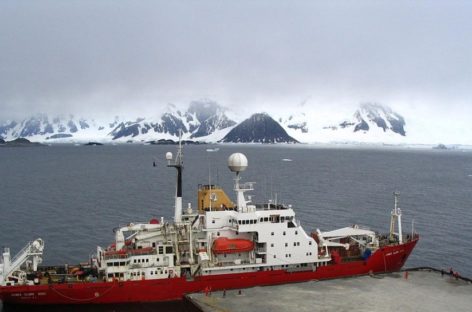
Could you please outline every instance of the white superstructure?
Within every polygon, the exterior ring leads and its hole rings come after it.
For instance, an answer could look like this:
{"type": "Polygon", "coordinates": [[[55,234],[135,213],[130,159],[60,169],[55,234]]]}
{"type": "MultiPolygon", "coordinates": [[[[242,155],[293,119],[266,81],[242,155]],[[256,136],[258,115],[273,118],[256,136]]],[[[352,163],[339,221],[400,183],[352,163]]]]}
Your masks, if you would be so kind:
{"type": "MultiPolygon", "coordinates": [[[[176,201],[175,222],[168,222],[164,219],[143,223],[130,224],[116,229],[116,242],[107,248],[97,247],[97,269],[106,280],[125,280],[156,279],[185,276],[190,279],[197,275],[226,274],[278,269],[295,270],[312,270],[331,261],[331,255],[328,248],[339,247],[348,250],[353,243],[364,248],[377,249],[379,243],[374,232],[355,228],[347,228],[315,235],[308,235],[298,221],[292,208],[270,201],[264,204],[253,204],[245,193],[253,190],[253,183],[242,183],[240,174],[249,166],[245,154],[235,153],[228,158],[228,168],[235,173],[234,190],[236,194],[236,205],[231,207],[221,204],[219,209],[211,207],[214,193],[209,197],[210,208],[206,211],[193,211],[190,206],[186,211],[182,211],[181,201],[176,201]]],[[[180,176],[182,166],[182,150],[180,145],[175,162],[171,153],[165,154],[169,166],[177,168],[180,176]]],[[[176,199],[180,197],[179,189],[180,177],[178,177],[176,199]]],[[[210,192],[214,191],[214,186],[208,185],[210,192]]]]}

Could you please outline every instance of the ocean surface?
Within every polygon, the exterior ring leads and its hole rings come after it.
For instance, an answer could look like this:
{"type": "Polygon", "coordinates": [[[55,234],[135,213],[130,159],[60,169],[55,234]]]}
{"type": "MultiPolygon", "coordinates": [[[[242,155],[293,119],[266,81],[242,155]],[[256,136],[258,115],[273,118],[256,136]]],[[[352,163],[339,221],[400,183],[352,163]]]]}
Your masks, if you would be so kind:
{"type": "MultiPolygon", "coordinates": [[[[213,145],[193,145],[184,147],[184,208],[189,203],[196,207],[197,184],[208,183],[209,178],[225,188],[232,197],[233,175],[227,168],[227,158],[233,152],[244,152],[249,160],[249,167],[242,175],[243,181],[256,182],[253,201],[260,202],[271,198],[293,206],[306,232],[318,229],[325,231],[355,224],[363,225],[377,231],[388,232],[390,213],[394,203],[393,192],[399,190],[404,232],[411,232],[414,219],[414,230],[420,233],[421,239],[407,263],[406,267],[427,266],[447,269],[452,268],[465,276],[472,277],[472,152],[383,148],[318,147],[302,145],[218,145],[219,152],[206,152],[213,145]]],[[[176,175],[175,169],[166,167],[164,156],[167,151],[175,152],[176,146],[119,145],[115,146],[57,146],[0,148],[0,246],[10,246],[14,255],[29,241],[39,237],[45,240],[44,264],[72,264],[85,261],[95,252],[97,245],[108,246],[114,239],[113,228],[130,222],[143,221],[156,217],[172,218],[176,175]]]]}

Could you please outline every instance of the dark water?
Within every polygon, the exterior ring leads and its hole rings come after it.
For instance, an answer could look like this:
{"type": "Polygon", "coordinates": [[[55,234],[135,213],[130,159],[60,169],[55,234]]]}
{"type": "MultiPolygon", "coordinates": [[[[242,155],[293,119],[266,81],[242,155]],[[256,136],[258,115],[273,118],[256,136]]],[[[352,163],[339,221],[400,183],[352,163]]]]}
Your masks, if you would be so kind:
{"type": "MultiPolygon", "coordinates": [[[[411,219],[415,219],[415,229],[422,237],[406,266],[431,266],[441,268],[453,268],[466,276],[472,276],[471,260],[472,248],[472,152],[421,150],[318,148],[303,146],[257,146],[237,145],[232,146],[219,146],[220,151],[212,153],[205,152],[210,146],[186,146],[184,153],[184,203],[196,204],[197,184],[208,182],[208,164],[211,163],[212,183],[216,180],[232,195],[232,175],[226,167],[226,159],[232,152],[242,151],[249,157],[249,168],[243,175],[244,181],[257,181],[254,201],[263,200],[276,193],[279,201],[292,205],[307,232],[315,229],[328,230],[354,224],[362,224],[378,231],[387,231],[393,202],[392,191],[401,192],[400,205],[403,210],[404,230],[411,231],[411,219]],[[285,163],[284,158],[293,159],[285,163]]],[[[46,247],[44,260],[46,264],[75,263],[86,260],[98,245],[106,246],[114,239],[112,228],[133,221],[142,221],[162,216],[170,219],[173,214],[173,196],[175,189],[175,169],[165,167],[164,156],[167,151],[176,151],[174,146],[55,146],[30,148],[0,148],[0,246],[10,246],[14,253],[23,247],[27,241],[40,237],[45,240],[46,247]],[[151,165],[156,159],[157,167],[151,165]]]]}

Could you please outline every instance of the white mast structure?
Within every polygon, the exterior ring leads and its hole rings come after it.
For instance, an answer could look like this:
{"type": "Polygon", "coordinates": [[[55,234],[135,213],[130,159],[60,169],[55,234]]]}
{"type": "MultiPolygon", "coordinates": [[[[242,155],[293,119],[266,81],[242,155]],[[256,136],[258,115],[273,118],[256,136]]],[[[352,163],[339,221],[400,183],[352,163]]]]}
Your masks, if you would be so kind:
{"type": "Polygon", "coordinates": [[[401,210],[398,206],[398,200],[400,193],[396,192],[394,192],[394,198],[395,202],[394,204],[394,208],[391,213],[390,232],[390,239],[393,240],[395,234],[398,236],[398,241],[401,245],[403,241],[402,237],[402,233],[401,214],[402,216],[401,210]],[[396,222],[398,226],[398,233],[395,233],[395,224],[396,222]]]}
{"type": "Polygon", "coordinates": [[[247,212],[247,203],[250,202],[246,200],[244,196],[244,192],[253,190],[251,183],[246,183],[240,186],[240,172],[245,171],[248,166],[248,161],[245,155],[241,153],[233,153],[228,159],[228,166],[231,171],[236,173],[234,189],[237,194],[237,204],[238,212],[247,212]]]}
{"type": "Polygon", "coordinates": [[[173,156],[171,152],[166,152],[166,159],[168,163],[167,166],[169,167],[173,167],[177,169],[177,182],[175,199],[175,203],[174,222],[177,223],[181,223],[182,217],[182,181],[183,159],[182,146],[181,142],[182,132],[183,131],[179,130],[179,145],[177,154],[175,160],[173,164],[172,163],[173,156]]]}

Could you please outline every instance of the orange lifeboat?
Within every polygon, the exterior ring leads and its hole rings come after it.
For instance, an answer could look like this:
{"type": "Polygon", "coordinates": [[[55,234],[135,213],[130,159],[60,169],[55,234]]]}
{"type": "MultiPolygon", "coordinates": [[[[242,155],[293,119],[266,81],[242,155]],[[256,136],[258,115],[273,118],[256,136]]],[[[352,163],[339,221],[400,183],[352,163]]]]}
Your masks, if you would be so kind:
{"type": "Polygon", "coordinates": [[[254,249],[254,242],[249,240],[243,239],[230,239],[225,237],[221,237],[216,239],[213,244],[212,249],[215,254],[240,253],[238,252],[248,252],[254,249]]]}

